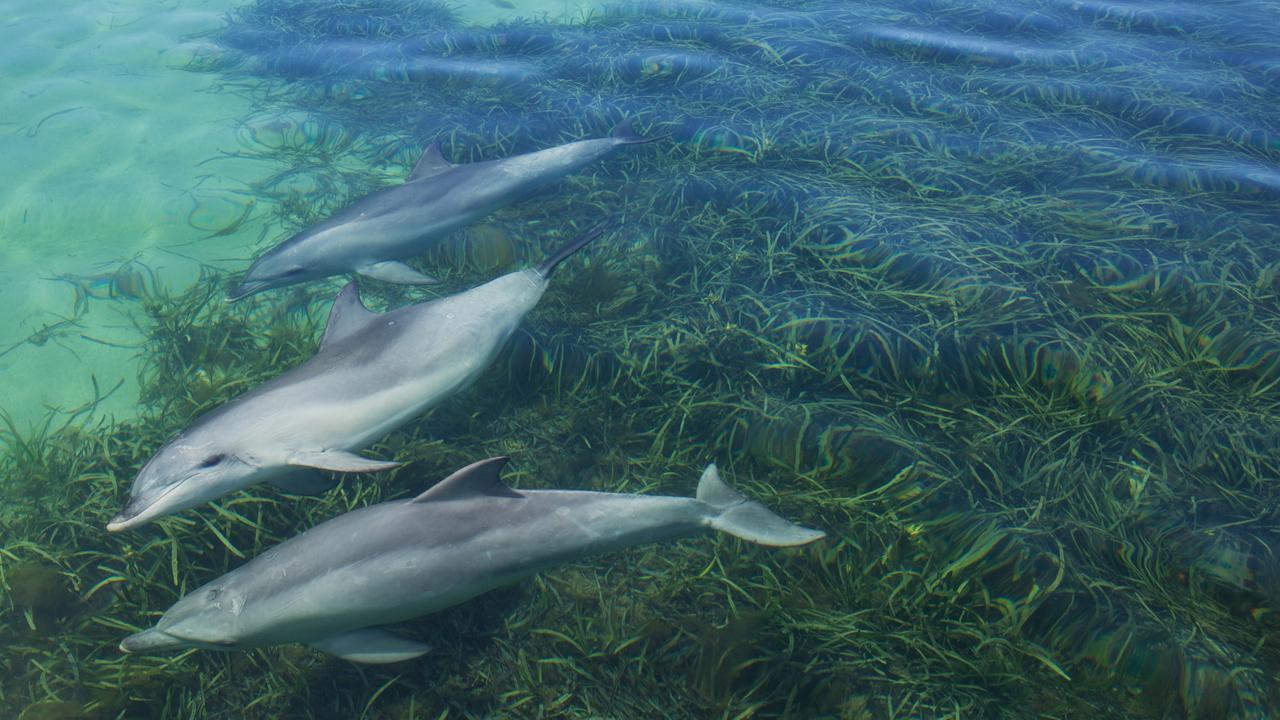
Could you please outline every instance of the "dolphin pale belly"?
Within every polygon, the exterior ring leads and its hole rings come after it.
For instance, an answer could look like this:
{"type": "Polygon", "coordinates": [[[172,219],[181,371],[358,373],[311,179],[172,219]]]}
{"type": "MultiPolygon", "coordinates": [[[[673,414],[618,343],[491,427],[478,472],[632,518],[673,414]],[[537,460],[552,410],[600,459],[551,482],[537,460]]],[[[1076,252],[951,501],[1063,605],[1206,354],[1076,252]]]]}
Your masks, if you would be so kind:
{"type": "Polygon", "coordinates": [[[352,282],[335,299],[320,349],[313,358],[201,417],[165,445],[147,462],[133,482],[129,504],[106,526],[109,531],[124,530],[265,481],[297,494],[314,494],[328,489],[333,483],[316,471],[367,472],[395,468],[397,463],[369,459],[354,453],[471,383],[486,368],[525,315],[539,301],[557,264],[602,233],[598,230],[577,238],[536,267],[514,272],[455,295],[378,314],[365,309],[352,282]]]}
{"type": "Polygon", "coordinates": [[[455,165],[445,160],[437,143],[430,144],[405,183],[369,195],[266,252],[253,263],[240,285],[227,296],[234,300],[265,290],[350,272],[393,283],[426,284],[435,281],[399,261],[422,253],[436,240],[516,200],[525,193],[567,175],[607,155],[621,145],[648,142],[634,133],[625,120],[606,138],[578,141],[522,155],[475,163],[455,165]]]}
{"type": "Polygon", "coordinates": [[[794,525],[724,484],[713,464],[704,471],[694,498],[569,491],[511,490],[498,476],[507,458],[491,458],[463,468],[414,499],[382,503],[346,513],[307,530],[178,600],[153,628],[125,638],[119,647],[129,653],[194,647],[228,650],[300,642],[356,662],[381,663],[412,659],[430,648],[377,627],[438,611],[547,568],[603,552],[716,530],[767,546],[798,546],[821,539],[825,533],[794,525]]]}

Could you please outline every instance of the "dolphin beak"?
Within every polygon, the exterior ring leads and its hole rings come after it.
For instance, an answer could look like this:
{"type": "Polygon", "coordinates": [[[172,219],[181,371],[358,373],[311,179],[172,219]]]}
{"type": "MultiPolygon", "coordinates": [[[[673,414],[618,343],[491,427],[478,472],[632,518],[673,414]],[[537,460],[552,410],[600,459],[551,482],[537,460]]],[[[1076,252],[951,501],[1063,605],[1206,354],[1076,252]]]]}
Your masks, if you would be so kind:
{"type": "Polygon", "coordinates": [[[119,532],[141,524],[145,520],[140,517],[146,508],[138,505],[135,501],[131,501],[126,507],[110,520],[106,527],[108,532],[119,532]]]}
{"type": "Polygon", "coordinates": [[[193,506],[198,503],[181,504],[181,496],[174,493],[193,476],[189,475],[180,480],[172,483],[158,496],[145,500],[138,496],[132,496],[127,504],[107,525],[108,532],[118,532],[142,525],[155,519],[193,506]],[[180,502],[173,502],[176,497],[180,502]]]}
{"type": "Polygon", "coordinates": [[[119,649],[125,653],[133,653],[172,649],[187,647],[188,643],[178,638],[153,628],[126,637],[119,645],[119,649]]]}
{"type": "Polygon", "coordinates": [[[107,532],[120,532],[143,524],[149,521],[154,513],[146,513],[150,508],[154,507],[156,503],[146,504],[140,503],[137,499],[133,499],[106,525],[107,532]]]}
{"type": "Polygon", "coordinates": [[[232,302],[254,294],[270,287],[270,283],[263,281],[256,281],[248,280],[243,282],[237,287],[229,292],[227,296],[227,300],[232,302]]]}
{"type": "Polygon", "coordinates": [[[131,516],[125,513],[120,513],[115,516],[106,526],[107,531],[112,533],[126,530],[136,525],[136,516],[131,516]]]}

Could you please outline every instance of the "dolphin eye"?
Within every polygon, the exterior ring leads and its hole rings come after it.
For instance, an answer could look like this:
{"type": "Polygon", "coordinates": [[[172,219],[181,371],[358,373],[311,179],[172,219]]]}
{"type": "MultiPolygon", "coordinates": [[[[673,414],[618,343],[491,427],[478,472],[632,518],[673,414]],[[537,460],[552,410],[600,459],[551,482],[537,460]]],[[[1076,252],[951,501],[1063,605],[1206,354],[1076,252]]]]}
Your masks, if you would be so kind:
{"type": "Polygon", "coordinates": [[[199,469],[206,469],[211,468],[219,464],[225,460],[226,456],[225,454],[215,454],[207,458],[199,465],[199,469]]]}

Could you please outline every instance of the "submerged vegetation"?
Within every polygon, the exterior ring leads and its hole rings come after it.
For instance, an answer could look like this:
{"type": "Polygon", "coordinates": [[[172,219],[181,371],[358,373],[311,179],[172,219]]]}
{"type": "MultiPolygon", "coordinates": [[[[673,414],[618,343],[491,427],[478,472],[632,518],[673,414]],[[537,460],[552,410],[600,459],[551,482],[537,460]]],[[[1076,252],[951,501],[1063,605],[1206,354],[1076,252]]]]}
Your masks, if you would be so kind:
{"type": "Polygon", "coordinates": [[[0,568],[0,700],[26,718],[207,717],[833,717],[1268,717],[1280,703],[1280,517],[1280,75],[1274,54],[1275,3],[1140,6],[1085,2],[712,3],[659,0],[618,5],[569,25],[531,19],[485,29],[463,27],[430,0],[354,0],[335,7],[299,0],[260,0],[236,13],[191,70],[221,73],[261,109],[244,123],[245,153],[273,159],[280,171],[249,190],[286,234],[403,175],[433,138],[461,163],[602,135],[626,116],[660,142],[585,170],[453,237],[417,261],[446,282],[438,292],[366,283],[372,304],[392,306],[471,285],[540,258],[578,228],[615,218],[619,231],[568,265],[497,363],[471,388],[371,449],[407,465],[371,478],[349,478],[325,498],[293,498],[260,488],[120,536],[103,530],[145,458],[189,421],[313,354],[335,285],[309,285],[228,306],[223,276],[171,293],[151,276],[125,277],[146,333],[141,416],[116,424],[77,417],[35,433],[3,432],[0,568]],[[509,453],[516,485],[688,495],[704,462],[716,459],[741,489],[830,538],[801,551],[765,551],[725,537],[692,540],[578,562],[408,626],[436,650],[415,663],[361,668],[298,646],[231,654],[197,651],[170,658],[120,655],[115,645],[192,589],[302,529],[359,505],[415,493],[468,461],[509,453]]]}

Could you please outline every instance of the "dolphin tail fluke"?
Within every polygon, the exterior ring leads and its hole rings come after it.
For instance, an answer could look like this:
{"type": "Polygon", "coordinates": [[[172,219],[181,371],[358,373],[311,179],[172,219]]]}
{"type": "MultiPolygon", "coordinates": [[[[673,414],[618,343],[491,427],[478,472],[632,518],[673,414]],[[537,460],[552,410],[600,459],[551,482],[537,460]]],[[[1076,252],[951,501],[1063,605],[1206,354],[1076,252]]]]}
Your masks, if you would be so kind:
{"type": "Polygon", "coordinates": [[[606,226],[599,226],[583,234],[556,251],[536,267],[536,272],[544,278],[549,278],[556,267],[563,261],[586,245],[604,234],[606,226]]]}
{"type": "Polygon", "coordinates": [[[652,142],[660,138],[649,138],[639,135],[633,128],[631,119],[627,118],[615,125],[610,134],[613,139],[622,143],[631,144],[640,144],[652,142]]]}
{"type": "Polygon", "coordinates": [[[750,500],[727,485],[721,478],[715,465],[711,464],[705,470],[698,485],[696,498],[718,511],[707,520],[712,528],[761,545],[781,547],[803,545],[819,540],[825,536],[824,532],[803,527],[790,522],[774,513],[760,503],[750,500]]]}

